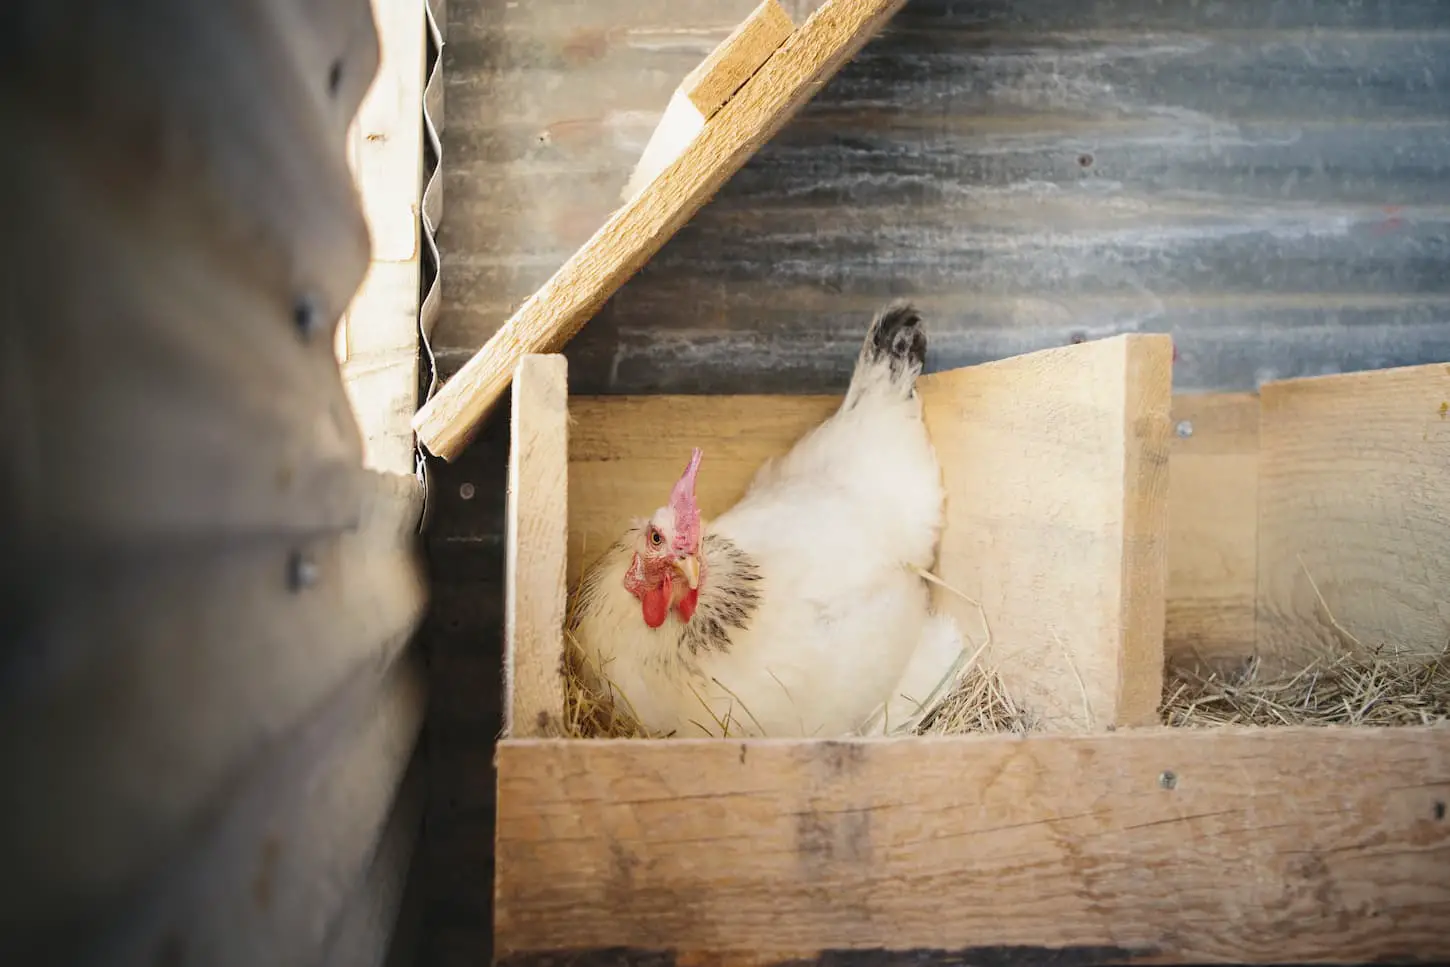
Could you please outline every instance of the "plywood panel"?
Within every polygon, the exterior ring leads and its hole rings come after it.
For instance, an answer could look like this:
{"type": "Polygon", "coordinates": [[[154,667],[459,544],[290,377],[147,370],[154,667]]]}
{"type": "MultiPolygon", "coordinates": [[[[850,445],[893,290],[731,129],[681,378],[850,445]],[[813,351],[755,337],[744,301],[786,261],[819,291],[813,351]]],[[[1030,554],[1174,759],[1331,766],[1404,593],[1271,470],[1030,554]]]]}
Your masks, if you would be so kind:
{"type": "Polygon", "coordinates": [[[1285,671],[1300,670],[1309,659],[1348,652],[1427,656],[1445,653],[1450,641],[1450,441],[1450,363],[1268,384],[1262,388],[1261,459],[1258,589],[1258,647],[1266,662],[1285,671]]]}
{"type": "Polygon", "coordinates": [[[780,960],[827,950],[930,951],[969,964],[1016,944],[1051,952],[1096,949],[1084,964],[1144,957],[1167,963],[1349,963],[1450,956],[1450,886],[1444,866],[1450,835],[1443,804],[1450,794],[1450,733],[1442,729],[1285,730],[1138,730],[1099,737],[1004,736],[818,743],[697,741],[503,742],[498,751],[497,953],[523,965],[617,948],[780,960]]]}

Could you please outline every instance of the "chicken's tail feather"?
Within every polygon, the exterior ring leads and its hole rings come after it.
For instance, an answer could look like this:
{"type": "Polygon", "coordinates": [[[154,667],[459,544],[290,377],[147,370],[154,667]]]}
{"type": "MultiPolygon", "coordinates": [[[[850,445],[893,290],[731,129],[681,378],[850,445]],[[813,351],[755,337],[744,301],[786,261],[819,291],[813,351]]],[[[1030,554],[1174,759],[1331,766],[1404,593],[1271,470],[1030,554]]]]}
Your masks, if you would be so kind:
{"type": "Polygon", "coordinates": [[[916,379],[923,369],[927,342],[920,313],[910,301],[896,300],[884,307],[874,318],[864,340],[846,397],[845,408],[849,409],[869,393],[884,392],[896,398],[909,398],[914,391],[916,379]]]}

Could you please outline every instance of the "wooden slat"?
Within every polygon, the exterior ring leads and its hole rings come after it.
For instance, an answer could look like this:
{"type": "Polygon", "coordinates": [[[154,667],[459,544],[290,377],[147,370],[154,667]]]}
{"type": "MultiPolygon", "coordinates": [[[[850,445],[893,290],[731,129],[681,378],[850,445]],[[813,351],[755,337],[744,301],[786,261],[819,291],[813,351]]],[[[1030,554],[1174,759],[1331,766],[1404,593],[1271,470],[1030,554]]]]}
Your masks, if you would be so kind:
{"type": "Polygon", "coordinates": [[[953,613],[966,633],[984,642],[983,612],[993,640],[987,659],[1001,674],[1005,687],[1049,730],[1078,730],[1153,723],[1161,693],[1167,548],[1168,446],[1172,346],[1167,336],[1135,334],[924,376],[921,383],[927,423],[941,463],[948,498],[937,572],[952,587],[980,603],[982,609],[938,588],[937,605],[953,613]]]}
{"type": "Polygon", "coordinates": [[[1255,647],[1255,601],[1257,590],[1257,556],[1259,445],[1259,398],[1250,394],[1189,394],[1174,396],[1170,451],[1169,570],[1166,613],[1165,652],[1169,661],[1184,664],[1238,662],[1252,655],[1255,647]]]}
{"type": "Polygon", "coordinates": [[[250,967],[257,964],[302,965],[319,964],[328,938],[342,925],[350,895],[364,885],[406,769],[413,757],[427,696],[419,657],[410,655],[391,668],[385,677],[361,675],[295,734],[286,748],[263,762],[234,793],[213,823],[193,833],[192,849],[169,878],[132,897],[109,928],[75,938],[96,956],[82,963],[143,967],[169,963],[193,963],[221,967],[250,967]]]}
{"type": "Polygon", "coordinates": [[[0,761],[6,764],[5,816],[11,836],[0,888],[25,884],[7,903],[13,914],[35,931],[67,929],[74,919],[132,894],[163,856],[173,855],[199,817],[221,806],[237,777],[256,757],[279,751],[279,742],[325,698],[362,669],[387,664],[403,649],[423,611],[425,592],[413,545],[423,496],[417,478],[374,475],[359,531],[308,542],[260,542],[142,562],[133,561],[54,584],[34,607],[27,648],[11,659],[0,695],[0,761]],[[310,582],[293,585],[301,561],[309,568],[310,582]]]}
{"type": "Polygon", "coordinates": [[[1430,365],[1274,383],[1262,387],[1258,552],[1258,648],[1265,661],[1280,671],[1298,671],[1312,657],[1384,649],[1387,654],[1434,655],[1450,647],[1450,448],[1450,364],[1430,365]]]}
{"type": "Polygon", "coordinates": [[[555,273],[415,416],[412,426],[429,451],[445,459],[453,459],[468,442],[478,423],[503,393],[519,358],[526,353],[556,350],[569,340],[644,263],[904,4],[904,0],[830,0],[815,12],[719,112],[692,143],[647,189],[616,211],[599,231],[555,273]]]}
{"type": "Polygon", "coordinates": [[[794,25],[777,0],[764,0],[708,56],[689,73],[674,92],[621,194],[626,203],[657,177],[703,130],[706,123],[788,38],[794,25]]]}
{"type": "Polygon", "coordinates": [[[568,438],[567,362],[562,355],[529,355],[520,361],[513,385],[506,536],[505,645],[506,733],[513,736],[545,735],[558,725],[564,697],[560,672],[563,655],[568,512],[568,438]]]}
{"type": "Polygon", "coordinates": [[[1098,947],[1091,964],[1143,956],[1169,963],[1347,963],[1450,956],[1450,819],[1450,730],[1282,729],[1208,731],[1151,729],[1104,736],[977,737],[846,742],[504,741],[498,748],[496,952],[513,964],[542,963],[546,953],[585,954],[615,947],[735,956],[806,955],[843,947],[957,955],[958,964],[1015,944],[1036,948],[1043,959],[1098,947]]]}
{"type": "Polygon", "coordinates": [[[406,474],[414,470],[414,439],[411,424],[418,393],[421,227],[419,215],[423,171],[423,104],[426,19],[423,0],[389,0],[376,8],[381,55],[377,77],[362,102],[348,137],[354,173],[371,240],[371,264],[340,325],[344,382],[363,438],[365,463],[376,470],[406,474]]]}
{"type": "Polygon", "coordinates": [[[745,83],[790,35],[794,27],[789,15],[777,0],[763,0],[755,10],[681,82],[679,89],[705,120],[709,120],[745,83]]]}
{"type": "Polygon", "coordinates": [[[403,779],[363,881],[358,884],[328,941],[321,967],[382,967],[392,951],[400,951],[401,945],[391,938],[416,941],[416,937],[399,937],[394,927],[414,927],[413,923],[401,924],[409,904],[405,902],[405,891],[413,865],[425,807],[427,756],[415,753],[403,779]]]}

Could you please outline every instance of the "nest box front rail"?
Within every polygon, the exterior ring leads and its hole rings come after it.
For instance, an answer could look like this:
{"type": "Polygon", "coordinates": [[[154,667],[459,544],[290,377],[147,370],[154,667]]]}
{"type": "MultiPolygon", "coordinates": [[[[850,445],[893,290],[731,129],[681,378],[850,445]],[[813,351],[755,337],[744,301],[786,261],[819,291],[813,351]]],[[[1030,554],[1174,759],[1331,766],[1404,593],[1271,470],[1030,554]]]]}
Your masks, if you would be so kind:
{"type": "Polygon", "coordinates": [[[481,421],[504,393],[522,356],[558,351],[787,121],[903,6],[906,0],[827,0],[795,31],[776,0],[766,1],[683,82],[625,192],[630,197],[417,413],[411,423],[420,443],[431,453],[451,462],[468,444],[481,421]]]}

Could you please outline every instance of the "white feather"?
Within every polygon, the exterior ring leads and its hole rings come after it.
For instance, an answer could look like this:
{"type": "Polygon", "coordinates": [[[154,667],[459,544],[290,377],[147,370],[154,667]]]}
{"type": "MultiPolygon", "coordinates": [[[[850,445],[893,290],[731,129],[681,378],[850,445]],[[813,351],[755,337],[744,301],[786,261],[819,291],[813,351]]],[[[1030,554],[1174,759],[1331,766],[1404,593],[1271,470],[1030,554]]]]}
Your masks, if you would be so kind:
{"type": "MultiPolygon", "coordinates": [[[[591,667],[601,673],[619,703],[653,732],[683,736],[837,736],[857,733],[902,686],[935,672],[941,678],[943,651],[961,640],[949,618],[930,617],[928,586],[907,565],[929,568],[935,556],[944,502],[940,470],[922,418],[920,398],[911,390],[915,373],[894,377],[887,360],[871,361],[864,351],[842,407],[783,456],[762,466],[741,501],[705,526],[708,535],[729,539],[758,565],[760,604],[745,630],[732,630],[730,649],[692,655],[678,644],[682,626],[673,610],[659,629],[650,629],[642,620],[639,601],[623,589],[623,577],[632,555],[627,541],[598,562],[590,579],[599,589],[581,613],[575,635],[591,667]]],[[[707,558],[706,582],[729,563],[707,558]]]]}

